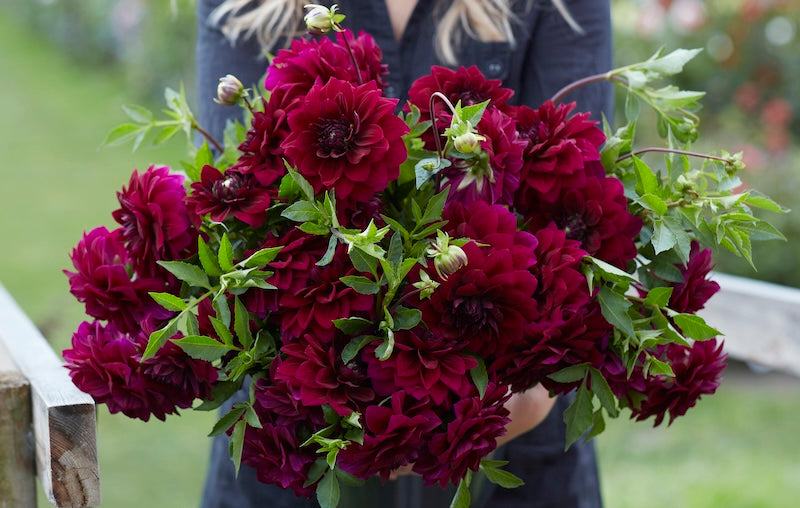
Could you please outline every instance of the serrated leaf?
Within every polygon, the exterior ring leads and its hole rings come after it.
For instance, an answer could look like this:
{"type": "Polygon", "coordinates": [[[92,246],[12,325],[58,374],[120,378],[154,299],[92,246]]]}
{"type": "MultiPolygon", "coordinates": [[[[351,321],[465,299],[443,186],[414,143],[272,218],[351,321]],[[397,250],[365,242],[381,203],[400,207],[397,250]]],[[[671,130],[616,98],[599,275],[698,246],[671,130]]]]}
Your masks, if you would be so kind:
{"type": "Polygon", "coordinates": [[[180,129],[180,125],[173,125],[162,128],[160,133],[153,139],[153,145],[159,145],[164,143],[174,136],[180,129]]]}
{"type": "Polygon", "coordinates": [[[659,375],[664,375],[672,377],[675,375],[670,365],[655,358],[651,356],[647,360],[647,369],[648,373],[652,376],[659,375]]]}
{"type": "Polygon", "coordinates": [[[170,338],[177,332],[178,316],[172,319],[162,328],[151,333],[148,339],[148,343],[142,356],[142,362],[154,356],[157,352],[166,342],[170,338]]]}
{"type": "Polygon", "coordinates": [[[478,390],[479,396],[482,400],[484,396],[488,383],[488,375],[484,361],[481,357],[474,357],[477,361],[476,367],[470,369],[470,376],[474,384],[478,390]]]}
{"type": "Polygon", "coordinates": [[[347,335],[353,335],[358,334],[370,327],[373,323],[372,321],[359,317],[350,317],[346,318],[332,320],[335,327],[347,335]]]}
{"type": "Polygon", "coordinates": [[[768,197],[754,192],[750,192],[744,202],[746,204],[766,210],[778,213],[787,213],[789,210],[768,197]]]}
{"type": "Polygon", "coordinates": [[[363,276],[344,276],[340,278],[341,282],[350,287],[360,294],[370,295],[377,294],[380,290],[381,285],[377,282],[363,276]]]}
{"type": "Polygon", "coordinates": [[[633,159],[634,167],[636,171],[637,181],[637,192],[641,195],[653,194],[657,192],[659,188],[658,182],[658,178],[653,170],[638,157],[634,156],[633,159]]]}
{"type": "Polygon", "coordinates": [[[659,215],[664,215],[668,212],[668,208],[666,203],[659,197],[654,194],[645,194],[641,196],[635,201],[640,204],[645,208],[654,212],[659,215]]]}
{"type": "Polygon", "coordinates": [[[598,408],[593,415],[593,420],[591,430],[586,437],[587,440],[591,439],[599,435],[604,431],[606,426],[605,421],[602,410],[602,408],[598,408]]]}
{"type": "Polygon", "coordinates": [[[466,479],[462,478],[459,483],[455,494],[450,504],[450,508],[469,508],[471,501],[471,495],[469,489],[468,483],[466,479]]]}
{"type": "Polygon", "coordinates": [[[497,467],[488,467],[484,461],[481,461],[481,469],[484,473],[489,481],[504,488],[516,488],[524,485],[524,481],[512,473],[508,471],[500,469],[497,467]]]}
{"type": "Polygon", "coordinates": [[[591,395],[584,384],[581,384],[572,402],[564,412],[563,418],[566,425],[566,442],[565,449],[567,449],[583,435],[593,424],[593,408],[591,400],[591,395]]]}
{"type": "Polygon", "coordinates": [[[233,261],[233,248],[227,234],[223,234],[222,238],[220,239],[220,243],[218,255],[219,266],[223,272],[231,272],[234,270],[233,261]]]}
{"type": "Polygon", "coordinates": [[[153,120],[153,114],[148,108],[133,104],[127,104],[121,106],[126,115],[132,120],[140,124],[150,124],[153,120]]]}
{"type": "Polygon", "coordinates": [[[666,76],[677,74],[681,72],[686,64],[702,51],[702,49],[687,49],[679,48],[664,56],[660,56],[660,51],[646,62],[636,65],[636,67],[643,68],[660,74],[666,76]]]}
{"type": "Polygon", "coordinates": [[[204,271],[210,276],[217,277],[223,274],[218,262],[217,257],[201,236],[198,236],[198,256],[204,271]]]}
{"type": "Polygon", "coordinates": [[[235,474],[238,478],[238,474],[241,464],[241,458],[243,449],[245,432],[247,424],[245,420],[240,420],[234,425],[234,429],[230,437],[229,446],[230,453],[235,469],[235,474]]]}
{"type": "Polygon", "coordinates": [[[208,316],[209,319],[216,333],[223,343],[229,346],[233,346],[233,335],[229,329],[221,320],[216,317],[212,316],[208,316]]]}
{"type": "Polygon", "coordinates": [[[636,280],[632,275],[611,264],[597,258],[587,256],[586,259],[595,266],[597,267],[603,276],[602,278],[605,280],[618,283],[623,282],[632,282],[636,280]]]}
{"type": "Polygon", "coordinates": [[[310,486],[322,478],[322,477],[329,469],[329,468],[325,460],[321,459],[317,459],[311,466],[307,475],[307,479],[304,483],[304,487],[310,486]]]}
{"type": "Polygon", "coordinates": [[[104,141],[103,140],[102,146],[116,146],[121,145],[139,135],[140,131],[146,130],[148,128],[133,124],[123,124],[116,127],[111,131],[109,133],[104,141]]]}
{"type": "Polygon", "coordinates": [[[393,317],[394,323],[393,330],[397,331],[400,330],[409,330],[417,326],[421,322],[422,314],[420,310],[416,309],[403,309],[394,314],[393,317]]]}
{"type": "Polygon", "coordinates": [[[337,476],[333,470],[329,469],[318,483],[316,490],[317,500],[321,508],[336,508],[339,502],[340,496],[340,488],[337,476]]]}
{"type": "Polygon", "coordinates": [[[263,267],[274,260],[274,259],[283,247],[274,247],[270,248],[264,248],[259,250],[240,263],[247,268],[258,268],[263,267]]]}
{"type": "Polygon", "coordinates": [[[215,424],[208,436],[211,437],[225,433],[225,432],[239,420],[246,410],[244,407],[234,407],[219,419],[215,424]]]}
{"type": "MultiPolygon", "coordinates": [[[[321,259],[316,263],[316,266],[325,266],[332,261],[336,251],[338,245],[338,241],[337,237],[332,235],[329,239],[328,245],[325,253],[321,259]]],[[[355,251],[358,249],[352,249],[355,251]]]]}
{"type": "Polygon", "coordinates": [[[392,354],[395,342],[393,334],[391,330],[389,330],[389,333],[380,346],[377,347],[375,351],[375,355],[380,361],[384,361],[388,359],[392,354]]]}
{"type": "Polygon", "coordinates": [[[370,273],[374,275],[376,274],[378,261],[361,250],[357,248],[352,248],[348,254],[353,264],[357,271],[365,273],[370,273]]]}
{"type": "Polygon", "coordinates": [[[603,408],[607,411],[610,416],[615,417],[618,415],[617,400],[612,391],[606,379],[599,370],[592,368],[591,370],[590,383],[592,392],[599,400],[603,408]]]}
{"type": "Polygon", "coordinates": [[[157,303],[167,310],[180,312],[186,309],[187,305],[185,301],[179,297],[169,293],[159,292],[150,292],[149,295],[157,303]]]}
{"type": "Polygon", "coordinates": [[[284,163],[288,173],[291,177],[295,183],[300,189],[303,194],[308,201],[313,201],[315,196],[312,185],[301,175],[292,167],[285,160],[284,163]]]}
{"type": "Polygon", "coordinates": [[[707,340],[722,335],[720,331],[706,324],[705,320],[699,316],[692,314],[687,314],[683,313],[674,315],[673,319],[675,323],[681,330],[685,336],[697,340],[707,340]]]}
{"type": "Polygon", "coordinates": [[[242,384],[241,380],[236,380],[234,381],[218,381],[212,389],[211,398],[202,402],[201,404],[193,409],[201,411],[208,411],[218,409],[221,405],[227,401],[238,391],[242,384]]]}
{"type": "Polygon", "coordinates": [[[452,164],[451,161],[445,158],[430,157],[421,160],[416,163],[414,167],[415,175],[415,183],[417,189],[421,188],[428,180],[442,170],[448,167],[452,164]]]}
{"type": "Polygon", "coordinates": [[[400,233],[394,232],[391,236],[389,246],[387,253],[387,261],[393,266],[397,265],[401,263],[403,258],[403,243],[402,238],[400,233]]]}
{"type": "Polygon", "coordinates": [[[303,200],[305,201],[297,201],[285,209],[281,214],[284,217],[295,222],[315,222],[319,220],[323,217],[322,213],[314,202],[303,200]]]}
{"type": "Polygon", "coordinates": [[[644,302],[647,305],[657,307],[666,307],[668,304],[673,291],[673,287],[656,287],[649,290],[644,302]]]}
{"type": "Polygon", "coordinates": [[[234,330],[241,343],[246,348],[252,347],[253,339],[250,327],[250,317],[249,313],[239,298],[235,296],[234,305],[234,330]]]}
{"type": "Polygon", "coordinates": [[[616,328],[630,337],[634,337],[635,333],[632,320],[627,310],[633,305],[623,295],[614,292],[604,285],[600,290],[597,296],[598,301],[601,306],[601,311],[606,320],[616,328]]]}
{"type": "Polygon", "coordinates": [[[223,323],[226,328],[229,328],[231,323],[231,316],[229,303],[227,298],[223,292],[219,292],[215,297],[212,303],[218,318],[223,323]]]}
{"type": "Polygon", "coordinates": [[[172,341],[182,348],[188,355],[194,358],[212,362],[219,359],[230,351],[236,349],[210,337],[199,335],[191,335],[183,338],[172,341]]]}
{"type": "Polygon", "coordinates": [[[185,282],[191,286],[206,288],[211,290],[211,286],[207,274],[199,267],[195,265],[180,261],[158,261],[157,263],[175,276],[180,280],[185,282]]]}
{"type": "Polygon", "coordinates": [[[588,364],[578,364],[569,366],[548,375],[547,377],[559,383],[567,384],[568,383],[572,383],[584,379],[588,368],[588,364]]]}
{"type": "Polygon", "coordinates": [[[379,338],[372,336],[361,336],[353,339],[344,347],[341,354],[342,362],[346,364],[353,360],[366,345],[375,340],[379,340],[379,338]]]}
{"type": "Polygon", "coordinates": [[[655,253],[656,254],[669,250],[675,245],[677,240],[674,234],[668,226],[661,220],[657,219],[654,222],[653,236],[651,240],[655,253]]]}
{"type": "Polygon", "coordinates": [[[318,236],[323,236],[327,235],[331,233],[331,227],[325,226],[312,222],[304,222],[297,226],[300,230],[306,233],[318,236]]]}

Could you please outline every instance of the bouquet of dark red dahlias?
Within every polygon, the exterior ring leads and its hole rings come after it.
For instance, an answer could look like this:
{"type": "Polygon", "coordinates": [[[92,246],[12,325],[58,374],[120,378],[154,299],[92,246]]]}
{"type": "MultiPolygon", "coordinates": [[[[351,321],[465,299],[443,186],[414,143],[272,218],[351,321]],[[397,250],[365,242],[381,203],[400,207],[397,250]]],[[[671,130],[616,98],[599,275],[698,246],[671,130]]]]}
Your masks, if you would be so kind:
{"type": "Polygon", "coordinates": [[[778,238],[782,235],[750,211],[753,206],[781,212],[779,205],[752,190],[737,190],[741,157],[703,155],[686,150],[697,136],[697,93],[650,84],[679,71],[695,52],[680,50],[581,81],[609,79],[627,88],[626,126],[602,131],[588,115],[559,100],[571,87],[536,109],[509,104],[512,92],[473,68],[436,68],[413,84],[404,105],[381,94],[387,69],[371,36],[340,30],[341,14],[315,7],[309,19],[315,29],[335,28],[336,38],[300,39],[271,59],[262,93],[247,93],[232,75],[221,79],[218,103],[244,105],[246,127],[231,125],[224,148],[194,121],[181,93],[167,91],[171,120],[155,122],[143,108],[126,107],[134,122],[115,129],[108,142],[142,141],[151,129],[161,129],[157,142],[196,127],[217,149],[216,155],[205,143],[180,173],[154,166],[134,174],[118,194],[117,229],[98,228],[86,233],[71,254],[70,288],[94,321],[81,324],[64,356],[75,384],[111,410],[144,420],[177,412],[178,408],[216,409],[247,385],[250,392],[221,417],[211,434],[229,433],[233,460],[254,467],[259,479],[310,497],[316,490],[323,506],[336,505],[340,479],[388,478],[395,469],[408,466],[428,484],[459,484],[458,503],[467,502],[469,477],[478,470],[507,487],[518,481],[486,458],[509,423],[508,398],[540,383],[553,394],[576,393],[565,415],[568,444],[603,431],[605,419],[627,408],[634,419],[673,420],[717,388],[725,360],[715,330],[695,314],[719,288],[708,276],[712,266],[710,247],[722,246],[750,258],[750,239],[778,238]],[[652,106],[667,147],[635,150],[633,141],[640,101],[652,106]],[[655,170],[642,159],[646,151],[664,151],[663,166],[655,170]]]}

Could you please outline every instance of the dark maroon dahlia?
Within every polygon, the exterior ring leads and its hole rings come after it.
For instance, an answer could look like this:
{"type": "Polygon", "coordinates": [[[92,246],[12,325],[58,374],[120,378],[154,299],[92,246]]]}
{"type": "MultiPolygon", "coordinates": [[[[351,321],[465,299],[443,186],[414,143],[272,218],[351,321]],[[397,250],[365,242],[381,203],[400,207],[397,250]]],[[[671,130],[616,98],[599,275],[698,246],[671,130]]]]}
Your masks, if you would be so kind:
{"type": "Polygon", "coordinates": [[[351,62],[348,81],[354,84],[358,84],[359,74],[361,79],[363,83],[370,81],[374,81],[377,87],[382,91],[385,87],[385,78],[388,74],[388,66],[382,62],[382,52],[372,36],[365,32],[361,31],[355,38],[351,31],[346,29],[345,32],[336,32],[336,40],[339,47],[347,48],[345,38],[348,41],[358,66],[359,73],[358,75],[351,62]]]}
{"type": "Polygon", "coordinates": [[[85,304],[86,313],[93,317],[114,323],[116,327],[124,332],[135,332],[141,329],[143,323],[159,324],[170,317],[171,313],[155,303],[148,293],[167,291],[168,287],[164,280],[154,277],[140,277],[131,274],[131,259],[123,244],[122,230],[118,229],[110,232],[104,227],[98,227],[83,236],[70,255],[76,272],[64,271],[69,280],[70,291],[78,301],[85,304]]]}
{"type": "Polygon", "coordinates": [[[252,174],[241,173],[230,169],[223,173],[209,165],[204,165],[201,174],[201,181],[191,184],[192,193],[187,199],[188,206],[196,215],[201,216],[208,214],[211,220],[217,222],[222,222],[230,215],[254,228],[260,226],[266,218],[266,211],[269,207],[271,200],[270,196],[266,188],[262,187],[252,174]]]}
{"type": "Polygon", "coordinates": [[[441,421],[427,396],[420,399],[408,395],[403,391],[392,393],[390,405],[371,405],[366,409],[363,420],[364,434],[364,444],[353,443],[338,454],[336,466],[359,478],[366,479],[377,474],[385,482],[392,471],[415,461],[426,446],[427,436],[440,425],[441,421]]]}
{"type": "Polygon", "coordinates": [[[398,178],[400,164],[405,161],[407,154],[402,136],[408,132],[408,125],[394,114],[396,100],[384,98],[372,81],[358,87],[335,78],[325,84],[314,86],[305,97],[301,106],[290,113],[288,120],[291,132],[283,144],[286,157],[312,185],[315,192],[334,190],[338,200],[343,203],[363,202],[371,200],[374,194],[383,190],[389,182],[398,178]]]}
{"type": "Polygon", "coordinates": [[[310,407],[328,404],[341,416],[346,416],[355,411],[362,411],[366,405],[373,402],[375,394],[370,386],[365,367],[356,359],[344,365],[341,358],[341,348],[320,340],[310,334],[306,334],[281,347],[282,360],[275,373],[275,379],[285,383],[290,387],[295,398],[304,406],[310,407]]]}
{"type": "Polygon", "coordinates": [[[623,185],[619,180],[613,177],[589,177],[581,186],[561,188],[557,201],[551,203],[539,202],[525,217],[527,227],[534,233],[552,221],[567,234],[567,238],[579,241],[588,254],[625,270],[628,261],[634,258],[638,251],[633,241],[641,229],[642,221],[628,211],[623,185]]]}
{"type": "Polygon", "coordinates": [[[264,84],[266,89],[273,92],[279,88],[283,88],[290,100],[301,97],[307,93],[315,83],[326,83],[333,78],[344,80],[349,80],[352,74],[352,65],[350,57],[346,49],[326,38],[316,38],[314,39],[294,39],[290,48],[278,51],[267,70],[264,84]]]}
{"type": "Polygon", "coordinates": [[[277,356],[270,365],[270,378],[259,378],[254,391],[262,421],[272,421],[285,420],[303,423],[313,427],[323,427],[325,423],[323,411],[320,406],[307,406],[301,403],[300,396],[296,396],[291,386],[283,380],[275,377],[282,360],[277,356]]]}
{"type": "Polygon", "coordinates": [[[654,426],[660,425],[668,412],[670,416],[669,421],[670,425],[677,417],[685,414],[705,394],[713,394],[719,385],[722,372],[726,365],[725,360],[727,356],[722,350],[722,344],[713,339],[703,341],[697,341],[691,347],[673,343],[666,345],[661,358],[671,365],[675,376],[660,375],[646,379],[644,394],[646,398],[637,406],[633,408],[631,417],[639,421],[655,416],[654,426]]]}
{"type": "Polygon", "coordinates": [[[148,421],[151,415],[163,421],[167,414],[177,413],[177,408],[189,408],[196,397],[209,397],[211,388],[217,377],[217,371],[207,362],[192,359],[180,351],[175,351],[178,347],[170,343],[164,353],[160,352],[153,358],[141,364],[142,353],[148,340],[145,334],[131,335],[120,332],[111,324],[104,326],[98,321],[92,323],[82,322],[72,338],[72,348],[64,350],[63,355],[71,377],[76,386],[93,397],[97,402],[106,404],[111,413],[121,412],[129,417],[148,421]]]}
{"type": "Polygon", "coordinates": [[[367,371],[377,395],[384,397],[401,390],[418,399],[429,397],[435,404],[450,407],[454,396],[461,397],[467,396],[473,387],[469,374],[470,370],[478,365],[474,357],[460,350],[455,341],[443,339],[423,330],[398,331],[395,335],[395,346],[392,354],[387,360],[379,360],[375,355],[376,343],[365,348],[362,357],[368,366],[367,371]]]}
{"type": "Polygon", "coordinates": [[[146,171],[140,174],[135,169],[127,185],[117,195],[121,207],[112,213],[113,217],[122,227],[122,236],[131,255],[131,259],[138,272],[143,275],[155,275],[161,272],[155,262],[161,260],[179,260],[190,256],[196,249],[196,233],[185,201],[186,193],[183,184],[184,176],[171,173],[168,167],[150,166],[146,171]]]}
{"type": "Polygon", "coordinates": [[[524,141],[518,138],[513,120],[494,106],[486,110],[477,127],[478,133],[486,138],[480,143],[481,150],[477,157],[468,159],[452,159],[452,165],[441,172],[445,179],[442,186],[450,186],[448,201],[457,201],[467,204],[477,201],[484,201],[492,204],[496,203],[511,206],[520,182],[519,178],[523,163],[522,155],[525,145],[524,141]]]}
{"type": "Polygon", "coordinates": [[[242,456],[242,463],[255,469],[257,478],[260,482],[277,485],[284,489],[290,489],[298,496],[310,498],[315,493],[315,485],[305,485],[311,465],[316,461],[317,455],[312,447],[301,447],[302,441],[297,432],[297,424],[289,421],[282,421],[275,423],[267,421],[262,421],[262,428],[246,427],[242,456]]]}
{"type": "Polygon", "coordinates": [[[420,456],[414,465],[413,471],[421,475],[426,484],[437,484],[444,488],[448,483],[457,484],[468,470],[477,471],[481,460],[496,448],[498,438],[506,433],[505,427],[509,421],[509,412],[504,406],[510,395],[507,386],[489,383],[483,398],[476,395],[458,401],[453,407],[453,419],[447,425],[446,431],[432,435],[428,446],[422,450],[420,456]]]}
{"type": "Polygon", "coordinates": [[[692,241],[689,259],[687,263],[678,267],[683,277],[683,282],[675,284],[669,303],[669,308],[682,313],[694,313],[702,309],[706,303],[720,288],[718,283],[707,278],[709,273],[715,266],[712,260],[712,253],[710,249],[701,249],[698,242],[692,241]]]}
{"type": "Polygon", "coordinates": [[[252,174],[261,186],[270,188],[272,198],[276,197],[280,180],[286,173],[285,165],[282,157],[283,153],[282,142],[288,135],[287,115],[292,106],[284,89],[278,89],[271,93],[269,101],[265,104],[264,111],[255,111],[248,131],[244,141],[237,147],[241,153],[237,161],[231,169],[244,174],[252,174]]]}
{"type": "Polygon", "coordinates": [[[525,161],[521,175],[521,182],[515,203],[516,209],[523,213],[533,210],[541,200],[553,202],[557,200],[563,185],[580,186],[588,171],[591,175],[597,171],[596,167],[589,170],[585,167],[587,161],[599,161],[599,148],[605,140],[605,135],[589,117],[589,113],[582,113],[569,116],[575,105],[575,103],[555,105],[549,100],[535,110],[526,106],[520,106],[514,112],[520,138],[528,142],[524,154],[525,161]]]}
{"type": "Polygon", "coordinates": [[[511,344],[522,340],[524,327],[535,316],[537,302],[534,298],[537,282],[526,266],[522,268],[515,266],[511,251],[507,249],[482,248],[471,242],[462,247],[468,258],[468,264],[442,281],[430,299],[424,300],[419,305],[424,321],[434,334],[463,344],[466,349],[485,358],[501,353],[511,344]]]}
{"type": "Polygon", "coordinates": [[[467,206],[457,202],[451,202],[447,204],[443,212],[443,220],[449,221],[442,229],[453,238],[468,238],[480,243],[488,244],[495,249],[507,249],[511,252],[515,268],[527,268],[533,266],[536,262],[535,251],[537,244],[537,238],[529,232],[517,230],[517,217],[505,207],[500,205],[490,205],[482,201],[477,201],[467,206]]]}

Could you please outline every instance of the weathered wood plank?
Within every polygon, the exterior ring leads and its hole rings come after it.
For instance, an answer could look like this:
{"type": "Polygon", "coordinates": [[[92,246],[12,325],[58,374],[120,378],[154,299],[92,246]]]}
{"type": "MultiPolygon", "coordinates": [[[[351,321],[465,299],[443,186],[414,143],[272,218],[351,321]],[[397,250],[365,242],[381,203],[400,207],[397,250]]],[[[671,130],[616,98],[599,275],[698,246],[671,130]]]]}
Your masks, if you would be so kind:
{"type": "Polygon", "coordinates": [[[720,284],[721,290],[707,302],[706,307],[699,313],[706,321],[724,334],[724,348],[733,358],[800,376],[800,289],[715,272],[711,277],[720,284]]]}
{"type": "Polygon", "coordinates": [[[96,444],[96,417],[95,406],[91,397],[79,391],[72,383],[62,363],[47,342],[5,289],[0,284],[0,341],[4,342],[14,361],[31,385],[33,430],[35,443],[36,469],[44,490],[51,502],[60,507],[73,507],[96,506],[100,504],[100,491],[96,444]]]}
{"type": "Polygon", "coordinates": [[[0,508],[36,508],[35,472],[31,420],[31,404],[29,383],[11,359],[7,350],[0,341],[0,409],[0,462],[0,508]]]}

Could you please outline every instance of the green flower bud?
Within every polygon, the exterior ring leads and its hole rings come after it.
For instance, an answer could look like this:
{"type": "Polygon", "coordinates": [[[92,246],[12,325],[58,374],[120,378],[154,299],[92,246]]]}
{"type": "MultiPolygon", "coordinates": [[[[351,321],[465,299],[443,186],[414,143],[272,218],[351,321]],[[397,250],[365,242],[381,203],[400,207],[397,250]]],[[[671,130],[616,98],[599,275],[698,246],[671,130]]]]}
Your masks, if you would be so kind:
{"type": "Polygon", "coordinates": [[[420,290],[419,297],[421,300],[425,299],[430,298],[435,291],[440,285],[440,283],[431,279],[429,275],[422,269],[420,272],[420,281],[413,283],[413,285],[415,288],[420,290]]]}
{"type": "Polygon", "coordinates": [[[244,88],[242,84],[235,76],[229,74],[219,79],[217,90],[217,98],[213,100],[219,104],[227,106],[235,106],[244,94],[244,88]]]}
{"type": "Polygon", "coordinates": [[[303,7],[308,10],[304,18],[308,32],[314,35],[323,35],[327,33],[331,30],[340,31],[339,23],[344,19],[344,15],[335,13],[339,7],[335,4],[330,8],[317,4],[308,4],[303,7]]]}
{"type": "Polygon", "coordinates": [[[480,141],[485,138],[473,132],[467,132],[453,138],[454,148],[460,152],[467,154],[475,152],[480,150],[480,141]]]}
{"type": "Polygon", "coordinates": [[[438,230],[437,238],[426,251],[427,255],[433,258],[435,270],[441,279],[446,280],[449,276],[468,264],[468,259],[466,254],[461,247],[454,245],[450,245],[450,236],[438,230]]]}

